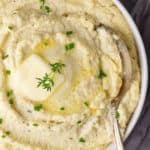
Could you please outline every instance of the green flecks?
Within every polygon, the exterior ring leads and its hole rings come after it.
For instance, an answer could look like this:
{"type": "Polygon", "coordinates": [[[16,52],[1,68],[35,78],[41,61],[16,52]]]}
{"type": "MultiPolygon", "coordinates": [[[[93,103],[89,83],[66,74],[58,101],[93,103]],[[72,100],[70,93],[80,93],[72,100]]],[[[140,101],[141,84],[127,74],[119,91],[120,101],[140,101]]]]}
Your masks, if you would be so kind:
{"type": "Polygon", "coordinates": [[[48,6],[44,6],[44,9],[46,13],[50,13],[51,11],[50,7],[48,6]]]}
{"type": "Polygon", "coordinates": [[[101,68],[98,75],[99,80],[100,79],[104,79],[103,78],[107,77],[107,75],[101,68]]]}
{"type": "Polygon", "coordinates": [[[39,125],[36,123],[31,124],[36,127],[39,125]]]}
{"type": "Polygon", "coordinates": [[[12,97],[10,100],[9,98],[9,104],[12,105],[14,104],[14,101],[12,97]]]}
{"type": "Polygon", "coordinates": [[[5,131],[1,137],[4,138],[9,135],[10,135],[10,131],[5,131]]]}
{"type": "Polygon", "coordinates": [[[11,73],[11,71],[10,70],[6,70],[6,75],[10,75],[11,73]]]}
{"type": "Polygon", "coordinates": [[[40,9],[44,11],[44,12],[48,14],[52,11],[51,10],[49,6],[45,4],[45,0],[40,0],[40,9]]]}
{"type": "Polygon", "coordinates": [[[115,115],[116,119],[119,119],[120,117],[120,113],[117,111],[115,115]]]}
{"type": "Polygon", "coordinates": [[[72,42],[72,43],[67,44],[65,45],[65,49],[66,51],[70,51],[70,50],[74,49],[75,45],[76,44],[72,42]]]}
{"type": "Polygon", "coordinates": [[[0,136],[3,138],[4,138],[7,136],[5,135],[0,136]]]}
{"type": "Polygon", "coordinates": [[[13,95],[13,90],[9,90],[9,92],[8,90],[6,94],[7,96],[8,97],[9,97],[13,95]]]}
{"type": "Polygon", "coordinates": [[[76,124],[81,124],[82,121],[80,120],[76,122],[78,123],[76,124]]]}
{"type": "Polygon", "coordinates": [[[80,143],[85,143],[86,142],[84,138],[81,137],[79,140],[80,143]]]}
{"type": "Polygon", "coordinates": [[[4,60],[8,58],[10,56],[8,55],[9,54],[5,55],[1,58],[4,60]]]}
{"type": "Polygon", "coordinates": [[[10,131],[5,131],[6,136],[7,135],[10,135],[10,131]]]}
{"type": "Polygon", "coordinates": [[[73,31],[66,31],[66,35],[69,36],[71,36],[73,33],[73,31]]]}
{"type": "Polygon", "coordinates": [[[41,104],[36,105],[34,106],[34,110],[38,112],[42,110],[40,109],[43,109],[43,105],[41,104]]]}
{"type": "Polygon", "coordinates": [[[65,107],[61,107],[60,110],[63,111],[65,110],[65,107]]]}
{"type": "Polygon", "coordinates": [[[7,94],[9,104],[12,105],[14,104],[14,99],[13,90],[9,90],[8,92],[7,90],[6,96],[7,94]]]}
{"type": "Polygon", "coordinates": [[[39,0],[42,6],[43,5],[45,4],[45,0],[39,0]]]}
{"type": "Polygon", "coordinates": [[[48,46],[49,44],[46,40],[44,43],[45,46],[48,46]]]}
{"type": "Polygon", "coordinates": [[[89,107],[89,102],[85,101],[84,104],[86,107],[89,107]]]}
{"type": "Polygon", "coordinates": [[[4,123],[3,122],[3,119],[1,117],[0,119],[0,124],[4,123]]]}
{"type": "Polygon", "coordinates": [[[8,30],[11,31],[13,30],[13,26],[8,26],[8,30]]]}

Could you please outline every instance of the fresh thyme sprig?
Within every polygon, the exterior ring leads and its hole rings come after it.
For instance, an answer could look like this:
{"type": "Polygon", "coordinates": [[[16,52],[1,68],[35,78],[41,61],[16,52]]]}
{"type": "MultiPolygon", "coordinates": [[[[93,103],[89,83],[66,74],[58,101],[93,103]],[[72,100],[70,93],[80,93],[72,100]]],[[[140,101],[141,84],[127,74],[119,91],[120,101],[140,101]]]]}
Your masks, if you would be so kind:
{"type": "Polygon", "coordinates": [[[65,68],[65,64],[58,62],[57,63],[51,64],[49,64],[51,68],[51,72],[52,71],[50,74],[46,73],[45,74],[42,78],[36,78],[38,81],[37,87],[39,87],[37,88],[41,87],[46,90],[48,91],[52,91],[51,90],[54,85],[54,79],[53,78],[55,77],[56,73],[61,73],[63,68],[64,66],[65,68]]]}
{"type": "Polygon", "coordinates": [[[49,74],[45,73],[45,75],[41,78],[35,78],[38,80],[38,84],[37,87],[43,87],[41,88],[48,90],[46,91],[51,91],[52,87],[54,86],[54,82],[53,79],[51,79],[49,74]]]}

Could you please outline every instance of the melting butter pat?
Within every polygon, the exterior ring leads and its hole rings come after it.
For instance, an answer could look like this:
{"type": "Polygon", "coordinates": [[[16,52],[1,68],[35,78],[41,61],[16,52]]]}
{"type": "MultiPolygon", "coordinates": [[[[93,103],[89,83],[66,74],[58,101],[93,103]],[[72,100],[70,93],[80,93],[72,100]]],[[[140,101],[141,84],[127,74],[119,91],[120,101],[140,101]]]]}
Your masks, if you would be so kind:
{"type": "Polygon", "coordinates": [[[43,89],[39,87],[39,88],[37,87],[38,81],[36,78],[42,78],[45,74],[50,72],[50,69],[48,65],[42,58],[37,55],[32,55],[26,59],[20,66],[17,70],[14,76],[15,80],[14,78],[16,90],[20,90],[18,92],[23,96],[28,99],[32,101],[43,101],[48,98],[49,94],[50,96],[50,91],[43,90],[43,89]]]}

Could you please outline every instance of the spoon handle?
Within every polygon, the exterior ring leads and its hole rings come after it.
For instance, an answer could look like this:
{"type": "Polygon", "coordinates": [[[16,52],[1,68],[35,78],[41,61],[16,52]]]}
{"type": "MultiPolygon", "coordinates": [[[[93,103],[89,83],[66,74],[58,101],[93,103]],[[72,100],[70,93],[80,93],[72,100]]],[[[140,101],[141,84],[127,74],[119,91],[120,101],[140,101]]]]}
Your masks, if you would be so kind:
{"type": "Polygon", "coordinates": [[[124,150],[123,142],[120,130],[117,118],[116,117],[116,109],[114,108],[112,108],[112,122],[113,120],[112,124],[113,122],[113,127],[115,139],[115,142],[117,150],[124,150]]]}

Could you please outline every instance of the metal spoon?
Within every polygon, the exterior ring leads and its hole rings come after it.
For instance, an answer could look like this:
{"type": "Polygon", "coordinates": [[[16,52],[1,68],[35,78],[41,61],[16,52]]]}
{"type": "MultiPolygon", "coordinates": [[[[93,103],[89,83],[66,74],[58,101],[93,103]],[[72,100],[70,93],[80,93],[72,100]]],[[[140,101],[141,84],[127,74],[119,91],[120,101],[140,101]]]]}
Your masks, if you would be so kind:
{"type": "Polygon", "coordinates": [[[101,25],[96,26],[96,30],[98,33],[100,28],[104,30],[109,34],[111,34],[114,41],[115,41],[120,53],[120,55],[122,59],[123,73],[122,75],[123,83],[119,93],[113,100],[111,103],[111,115],[113,126],[113,128],[117,150],[124,150],[123,141],[121,134],[120,129],[117,118],[116,119],[116,114],[120,103],[128,89],[129,89],[131,81],[132,81],[133,70],[132,66],[132,62],[130,56],[130,55],[127,48],[125,44],[120,38],[120,37],[115,34],[110,28],[105,26],[106,25],[99,24],[101,25]]]}
{"type": "Polygon", "coordinates": [[[132,79],[132,64],[130,56],[127,48],[122,40],[118,38],[117,40],[116,38],[116,40],[118,47],[119,51],[120,49],[120,54],[122,58],[123,68],[123,85],[118,96],[113,100],[111,105],[112,105],[111,109],[112,114],[113,126],[115,138],[115,142],[116,144],[117,150],[124,150],[123,141],[121,134],[120,129],[117,118],[116,119],[116,114],[120,103],[128,89],[130,88],[130,84],[132,79]]]}

